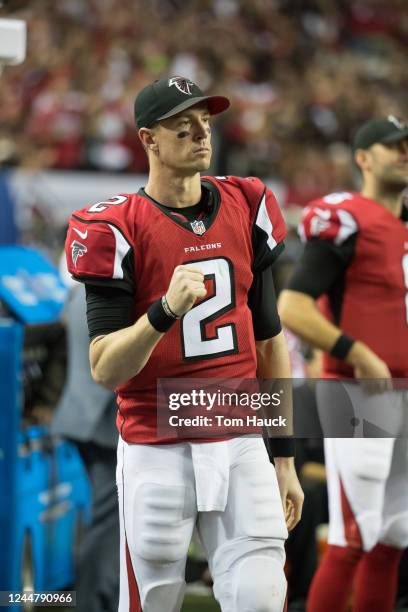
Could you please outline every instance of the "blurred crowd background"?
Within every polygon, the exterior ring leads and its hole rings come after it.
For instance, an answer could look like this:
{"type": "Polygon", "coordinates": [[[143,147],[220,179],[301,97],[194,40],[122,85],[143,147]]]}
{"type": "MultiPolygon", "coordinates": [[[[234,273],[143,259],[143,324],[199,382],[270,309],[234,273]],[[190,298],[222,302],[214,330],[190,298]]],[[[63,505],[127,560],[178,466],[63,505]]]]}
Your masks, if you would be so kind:
{"type": "MultiPolygon", "coordinates": [[[[284,254],[279,260],[275,281],[279,292],[301,248],[295,230],[301,206],[329,191],[355,189],[358,176],[352,164],[349,143],[356,128],[371,116],[392,114],[407,118],[406,87],[408,36],[408,0],[7,0],[16,9],[14,16],[25,19],[28,27],[27,58],[23,64],[5,68],[1,78],[0,115],[0,243],[20,242],[36,246],[58,263],[65,235],[65,224],[71,210],[122,191],[136,191],[148,165],[134,125],[133,104],[136,92],[154,79],[169,75],[189,76],[206,91],[229,96],[232,103],[230,110],[215,119],[213,136],[214,156],[210,174],[258,175],[276,192],[290,230],[284,254]]],[[[302,529],[288,544],[289,574],[292,610],[303,610],[305,596],[316,564],[315,525],[327,522],[322,444],[313,440],[298,446],[297,461],[307,499],[302,529]]],[[[319,357],[287,335],[296,377],[319,377],[319,357]]],[[[193,581],[205,570],[198,564],[198,574],[189,578],[193,581]]],[[[401,576],[401,585],[407,585],[406,573],[401,576]]]]}
{"type": "Polygon", "coordinates": [[[302,204],[330,190],[351,188],[353,178],[347,144],[357,125],[374,114],[406,114],[406,72],[404,66],[408,45],[408,16],[406,0],[148,0],[32,0],[20,13],[28,21],[28,51],[25,63],[7,70],[2,75],[0,105],[0,164],[39,170],[46,168],[145,173],[146,160],[133,123],[133,101],[136,92],[147,83],[166,74],[182,74],[198,82],[207,91],[225,94],[233,100],[231,110],[215,122],[213,173],[221,174],[255,175],[279,179],[287,185],[283,204],[302,204]]]}

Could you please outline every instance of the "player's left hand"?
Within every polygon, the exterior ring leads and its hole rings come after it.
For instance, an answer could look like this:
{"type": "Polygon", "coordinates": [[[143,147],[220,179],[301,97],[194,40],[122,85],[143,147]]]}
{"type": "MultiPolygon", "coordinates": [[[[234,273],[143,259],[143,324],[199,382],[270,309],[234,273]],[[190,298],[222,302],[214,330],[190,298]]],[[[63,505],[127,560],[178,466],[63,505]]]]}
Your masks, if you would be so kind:
{"type": "Polygon", "coordinates": [[[284,511],[286,524],[289,532],[297,525],[301,518],[304,496],[296,471],[293,457],[277,457],[274,461],[282,503],[284,511]]]}

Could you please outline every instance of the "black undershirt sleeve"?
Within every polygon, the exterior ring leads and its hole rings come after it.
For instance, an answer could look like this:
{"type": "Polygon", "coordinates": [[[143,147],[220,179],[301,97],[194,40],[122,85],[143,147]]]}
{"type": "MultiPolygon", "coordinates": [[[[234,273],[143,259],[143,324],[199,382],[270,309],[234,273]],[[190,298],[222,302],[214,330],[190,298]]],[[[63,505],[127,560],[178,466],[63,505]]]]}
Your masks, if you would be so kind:
{"type": "Polygon", "coordinates": [[[288,289],[307,294],[316,299],[330,290],[339,278],[343,276],[354,255],[357,234],[353,234],[340,245],[336,245],[332,242],[325,240],[317,239],[313,239],[307,242],[302,256],[296,266],[292,277],[288,285],[288,289]]]}
{"type": "MultiPolygon", "coordinates": [[[[255,339],[258,341],[266,340],[275,336],[282,331],[279,315],[277,309],[277,303],[273,277],[272,264],[264,270],[255,273],[253,283],[248,295],[248,304],[252,312],[255,339]]],[[[295,440],[290,437],[284,437],[280,438],[264,438],[265,445],[271,462],[277,457],[291,457],[295,455],[295,440]]]]}
{"type": "Polygon", "coordinates": [[[252,313],[255,340],[260,341],[268,339],[277,335],[282,329],[279,316],[277,309],[277,303],[272,270],[272,266],[268,266],[266,269],[259,272],[255,272],[253,282],[248,295],[248,305],[252,313]]]}
{"type": "Polygon", "coordinates": [[[123,328],[131,326],[134,322],[134,296],[123,289],[111,286],[95,285],[86,283],[87,320],[90,340],[100,335],[105,335],[123,328]]]}

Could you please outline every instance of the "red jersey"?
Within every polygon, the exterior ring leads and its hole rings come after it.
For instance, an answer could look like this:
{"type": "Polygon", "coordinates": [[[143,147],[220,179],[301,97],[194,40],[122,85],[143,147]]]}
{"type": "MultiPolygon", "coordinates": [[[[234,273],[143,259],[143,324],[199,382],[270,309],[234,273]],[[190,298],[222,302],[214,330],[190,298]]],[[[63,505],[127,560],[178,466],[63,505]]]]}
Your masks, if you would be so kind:
{"type": "Polygon", "coordinates": [[[168,330],[156,347],[146,365],[139,374],[117,388],[119,410],[117,424],[122,438],[128,442],[161,443],[172,441],[156,437],[156,384],[158,378],[256,378],[256,353],[252,317],[247,301],[255,270],[262,269],[274,261],[286,232],[284,221],[274,195],[257,178],[203,177],[201,186],[209,191],[212,204],[211,213],[203,220],[186,223],[181,209],[176,213],[165,209],[142,191],[137,194],[122,194],[105,202],[98,203],[74,213],[71,217],[66,244],[68,269],[74,277],[85,282],[112,282],[134,293],[134,321],[148,310],[149,306],[166,293],[176,265],[193,263],[202,269],[208,294],[168,330]]]}
{"type": "MultiPolygon", "coordinates": [[[[378,356],[386,362],[394,377],[408,377],[408,224],[403,218],[398,219],[388,210],[376,202],[357,193],[344,192],[332,194],[313,202],[304,211],[300,230],[301,236],[306,240],[328,240],[341,249],[342,245],[353,240],[352,252],[348,259],[343,278],[339,279],[332,291],[320,300],[321,309],[325,316],[341,328],[344,333],[367,344],[378,356]]],[[[324,374],[337,377],[352,376],[352,369],[343,362],[325,353],[324,360],[324,374]]]]}

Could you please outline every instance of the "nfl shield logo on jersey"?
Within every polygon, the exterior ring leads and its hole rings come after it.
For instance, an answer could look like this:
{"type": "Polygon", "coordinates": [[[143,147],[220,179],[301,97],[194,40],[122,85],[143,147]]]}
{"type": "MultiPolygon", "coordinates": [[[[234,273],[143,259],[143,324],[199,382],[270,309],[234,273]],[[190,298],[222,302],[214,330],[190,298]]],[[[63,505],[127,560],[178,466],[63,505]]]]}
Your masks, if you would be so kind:
{"type": "Polygon", "coordinates": [[[206,230],[204,222],[200,220],[201,221],[197,220],[190,224],[195,234],[200,235],[204,234],[206,230]]]}

